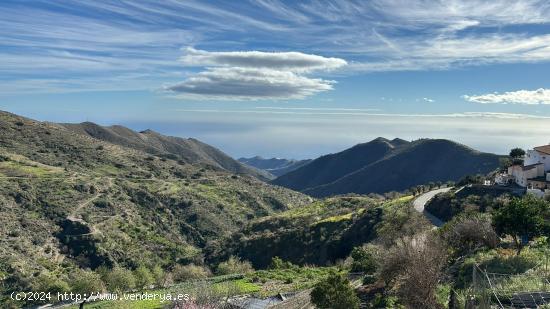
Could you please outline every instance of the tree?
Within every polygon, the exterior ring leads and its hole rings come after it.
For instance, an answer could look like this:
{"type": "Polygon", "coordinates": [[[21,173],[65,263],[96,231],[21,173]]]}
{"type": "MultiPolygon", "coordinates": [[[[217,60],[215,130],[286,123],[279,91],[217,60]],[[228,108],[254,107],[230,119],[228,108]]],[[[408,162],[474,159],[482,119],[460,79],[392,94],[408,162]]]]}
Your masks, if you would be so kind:
{"type": "Polygon", "coordinates": [[[353,261],[351,265],[351,272],[363,272],[368,275],[373,274],[376,270],[376,262],[374,257],[371,251],[364,247],[356,247],[352,250],[351,255],[353,261]]]}
{"type": "Polygon", "coordinates": [[[519,148],[513,148],[510,152],[509,156],[515,159],[524,157],[526,153],[523,149],[519,148]]]}
{"type": "Polygon", "coordinates": [[[510,167],[513,163],[511,159],[507,157],[503,157],[499,159],[499,165],[501,169],[506,170],[510,167]]]}
{"type": "Polygon", "coordinates": [[[508,203],[500,207],[493,215],[493,225],[498,235],[501,236],[509,235],[513,238],[516,248],[516,254],[519,255],[524,246],[523,240],[529,241],[536,237],[544,235],[548,230],[545,220],[548,214],[549,207],[548,202],[529,194],[521,198],[514,198],[508,203]]]}
{"type": "Polygon", "coordinates": [[[359,299],[354,290],[350,285],[349,281],[344,274],[335,271],[331,271],[326,279],[319,282],[311,292],[311,301],[317,308],[324,309],[354,309],[359,308],[359,299]]]}

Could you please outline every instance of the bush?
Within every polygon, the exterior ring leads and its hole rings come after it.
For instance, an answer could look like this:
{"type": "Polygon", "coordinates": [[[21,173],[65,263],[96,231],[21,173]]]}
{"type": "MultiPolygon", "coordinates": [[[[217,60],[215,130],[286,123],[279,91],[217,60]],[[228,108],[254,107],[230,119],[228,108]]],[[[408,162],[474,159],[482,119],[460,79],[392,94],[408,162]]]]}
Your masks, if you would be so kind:
{"type": "Polygon", "coordinates": [[[352,251],[351,256],[353,260],[351,267],[351,272],[363,272],[368,275],[374,273],[376,270],[376,262],[374,257],[371,251],[364,247],[355,247],[352,251]]]}
{"type": "Polygon", "coordinates": [[[153,277],[155,286],[158,287],[163,287],[167,284],[168,276],[160,266],[157,265],[151,269],[151,273],[153,277]]]}
{"type": "Polygon", "coordinates": [[[237,257],[231,256],[227,261],[219,264],[217,268],[217,274],[221,275],[236,274],[244,274],[249,273],[255,271],[250,262],[246,261],[242,261],[237,257]]]}
{"type": "Polygon", "coordinates": [[[426,233],[422,233],[411,237],[406,237],[398,240],[395,245],[387,250],[384,255],[380,273],[387,285],[395,288],[400,299],[406,304],[408,308],[431,309],[441,307],[436,298],[435,292],[439,282],[444,267],[446,262],[446,250],[440,239],[433,237],[433,235],[426,233]]]}
{"type": "Polygon", "coordinates": [[[122,292],[134,289],[135,287],[135,278],[130,270],[125,269],[120,267],[116,267],[110,270],[103,268],[100,271],[102,279],[106,285],[109,292],[122,292]]]}
{"type": "Polygon", "coordinates": [[[69,292],[70,288],[67,282],[48,274],[42,274],[37,277],[33,289],[34,291],[47,293],[49,292],[53,294],[69,292]]]}
{"type": "Polygon", "coordinates": [[[77,293],[82,295],[84,294],[89,295],[92,293],[100,293],[105,290],[105,286],[99,274],[89,271],[80,271],[73,276],[70,281],[70,287],[72,292],[77,293]]]}
{"type": "Polygon", "coordinates": [[[150,270],[146,267],[144,266],[140,266],[134,271],[134,275],[136,284],[136,288],[141,289],[146,289],[148,288],[154,283],[155,279],[152,274],[150,270]]]}
{"type": "Polygon", "coordinates": [[[290,269],[294,267],[295,267],[295,265],[288,261],[285,261],[280,258],[277,256],[276,256],[272,258],[270,266],[270,269],[290,269]]]}
{"type": "Polygon", "coordinates": [[[177,264],[172,270],[172,276],[174,281],[179,282],[183,281],[199,279],[203,279],[209,277],[212,273],[205,267],[192,264],[186,265],[181,265],[177,264]]]}
{"type": "Polygon", "coordinates": [[[350,285],[350,283],[346,276],[335,271],[331,271],[326,279],[319,282],[311,292],[311,301],[317,308],[324,309],[352,309],[359,308],[359,299],[355,293],[354,289],[350,285]]]}
{"type": "Polygon", "coordinates": [[[473,215],[464,215],[457,217],[443,227],[442,232],[442,236],[450,247],[454,250],[457,255],[462,255],[482,247],[495,248],[499,241],[498,237],[491,224],[491,218],[486,215],[475,214],[473,215]]]}

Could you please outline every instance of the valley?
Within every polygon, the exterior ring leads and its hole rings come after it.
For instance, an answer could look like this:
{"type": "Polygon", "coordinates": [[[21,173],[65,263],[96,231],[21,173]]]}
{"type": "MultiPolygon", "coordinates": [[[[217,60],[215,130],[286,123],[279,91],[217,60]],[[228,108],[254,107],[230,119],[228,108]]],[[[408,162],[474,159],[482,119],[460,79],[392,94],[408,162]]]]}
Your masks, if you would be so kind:
{"type": "MultiPolygon", "coordinates": [[[[491,192],[481,184],[496,167],[499,156],[479,153],[462,145],[443,140],[421,140],[412,142],[379,138],[340,153],[301,163],[299,167],[271,181],[265,172],[239,163],[215,148],[195,140],[166,137],[151,131],[137,132],[117,126],[103,127],[88,123],[75,125],[40,122],[3,112],[0,116],[0,199],[3,215],[0,219],[0,272],[2,280],[1,301],[9,308],[33,306],[36,302],[10,299],[10,293],[24,291],[66,292],[115,291],[119,293],[190,293],[196,302],[225,304],[247,309],[256,302],[285,308],[295,303],[313,302],[313,291],[327,280],[349,280],[362,305],[380,309],[395,301],[411,308],[418,305],[404,288],[418,280],[420,263],[432,273],[422,299],[430,299],[431,304],[446,304],[452,296],[463,302],[472,279],[464,276],[473,265],[484,264],[490,270],[519,274],[529,270],[539,273],[541,267],[532,263],[543,254],[537,243],[527,244],[520,255],[512,255],[514,245],[506,240],[507,230],[494,230],[490,215],[516,202],[504,192],[491,192]],[[327,189],[325,193],[311,194],[320,188],[338,188],[342,182],[348,190],[327,189]],[[412,243],[421,244],[421,251],[408,252],[412,243]],[[374,173],[383,168],[387,170],[386,176],[374,173]],[[444,163],[450,160],[455,163],[453,169],[444,163]],[[405,169],[400,160],[412,166],[405,169]],[[415,172],[418,180],[409,181],[415,172]],[[419,166],[431,165],[420,172],[419,166]],[[275,184],[286,182],[287,188],[275,184]],[[453,189],[454,180],[460,180],[453,189]]],[[[87,308],[174,308],[178,303],[156,300],[126,302],[111,300],[56,304],[54,308],[83,305],[87,308]]]]}

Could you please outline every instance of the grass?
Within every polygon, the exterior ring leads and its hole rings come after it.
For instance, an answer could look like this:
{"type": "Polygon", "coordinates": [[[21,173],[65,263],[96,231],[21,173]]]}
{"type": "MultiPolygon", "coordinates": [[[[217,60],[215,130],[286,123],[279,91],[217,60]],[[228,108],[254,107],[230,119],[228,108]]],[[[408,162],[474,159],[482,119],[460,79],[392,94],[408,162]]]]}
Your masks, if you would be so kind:
{"type": "Polygon", "coordinates": [[[266,297],[274,295],[278,293],[297,291],[309,288],[316,284],[317,282],[326,277],[331,270],[336,269],[333,267],[304,267],[292,266],[292,267],[281,269],[260,270],[246,276],[253,282],[261,285],[261,289],[258,294],[262,297],[266,297]]]}
{"type": "MultiPolygon", "coordinates": [[[[192,295],[198,292],[198,290],[210,289],[215,293],[219,295],[240,295],[257,293],[261,290],[260,286],[251,282],[249,278],[236,279],[227,281],[223,281],[226,276],[221,276],[218,281],[217,276],[208,281],[195,283],[193,282],[181,283],[169,288],[146,291],[150,294],[165,295],[170,294],[174,296],[180,294],[188,294],[192,295]]],[[[116,309],[120,308],[127,309],[158,309],[163,308],[171,302],[160,299],[140,300],[129,301],[131,300],[121,300],[119,297],[119,300],[103,301],[94,302],[86,305],[86,308],[97,309],[116,309]]],[[[72,306],[71,309],[75,309],[79,306],[72,306]]]]}
{"type": "Polygon", "coordinates": [[[8,176],[28,176],[39,177],[52,176],[61,173],[62,169],[41,164],[30,161],[15,161],[12,160],[8,161],[0,162],[0,172],[8,176]]]}
{"type": "Polygon", "coordinates": [[[347,221],[351,220],[354,213],[353,212],[347,214],[329,217],[322,220],[316,222],[315,224],[319,224],[323,223],[334,222],[347,221]]]}
{"type": "MultiPolygon", "coordinates": [[[[276,217],[291,218],[295,218],[313,216],[329,216],[335,212],[341,212],[341,211],[362,209],[365,205],[374,202],[369,197],[338,197],[336,198],[328,198],[324,200],[318,200],[308,205],[297,208],[275,215],[276,217]]],[[[348,214],[351,218],[352,213],[348,213],[348,214]]],[[[339,213],[336,217],[341,215],[339,213]]]]}

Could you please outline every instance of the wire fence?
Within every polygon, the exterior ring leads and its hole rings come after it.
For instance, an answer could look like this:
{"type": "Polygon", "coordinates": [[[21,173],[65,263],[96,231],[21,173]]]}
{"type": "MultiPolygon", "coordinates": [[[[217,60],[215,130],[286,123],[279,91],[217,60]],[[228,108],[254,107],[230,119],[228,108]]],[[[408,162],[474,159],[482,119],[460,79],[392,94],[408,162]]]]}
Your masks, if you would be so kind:
{"type": "Polygon", "coordinates": [[[501,274],[488,272],[482,269],[478,265],[474,265],[472,271],[472,282],[471,293],[465,297],[465,309],[476,308],[484,309],[495,308],[550,308],[550,283],[547,275],[535,274],[501,274]]]}

